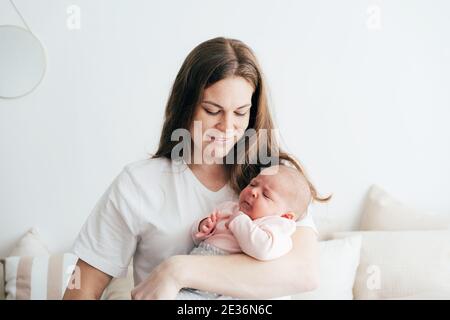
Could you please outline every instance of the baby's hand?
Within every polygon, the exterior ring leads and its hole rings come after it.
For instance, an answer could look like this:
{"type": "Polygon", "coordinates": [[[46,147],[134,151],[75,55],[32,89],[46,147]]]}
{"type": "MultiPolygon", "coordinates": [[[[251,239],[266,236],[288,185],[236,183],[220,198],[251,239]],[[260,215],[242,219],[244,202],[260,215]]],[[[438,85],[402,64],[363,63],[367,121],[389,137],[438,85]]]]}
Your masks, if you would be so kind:
{"type": "Polygon", "coordinates": [[[195,237],[198,238],[204,237],[210,234],[214,229],[217,223],[217,221],[219,217],[219,212],[216,210],[206,218],[201,221],[198,228],[199,232],[195,233],[195,237]]]}

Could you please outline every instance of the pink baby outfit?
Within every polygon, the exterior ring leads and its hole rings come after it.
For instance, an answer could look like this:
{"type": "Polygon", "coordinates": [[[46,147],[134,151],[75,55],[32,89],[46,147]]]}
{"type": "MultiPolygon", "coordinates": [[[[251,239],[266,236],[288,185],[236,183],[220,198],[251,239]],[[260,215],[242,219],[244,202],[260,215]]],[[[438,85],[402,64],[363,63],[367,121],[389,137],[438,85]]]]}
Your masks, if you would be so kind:
{"type": "Polygon", "coordinates": [[[292,248],[292,242],[291,235],[296,231],[296,222],[292,220],[278,216],[268,216],[253,220],[247,215],[239,210],[239,206],[237,202],[228,201],[219,205],[216,209],[227,217],[219,218],[214,230],[208,235],[197,239],[195,235],[198,231],[199,221],[195,223],[192,229],[192,236],[196,245],[203,241],[205,243],[229,253],[238,253],[243,252],[259,260],[265,261],[275,259],[289,252],[292,248]],[[229,226],[225,226],[229,220],[229,226]]]}

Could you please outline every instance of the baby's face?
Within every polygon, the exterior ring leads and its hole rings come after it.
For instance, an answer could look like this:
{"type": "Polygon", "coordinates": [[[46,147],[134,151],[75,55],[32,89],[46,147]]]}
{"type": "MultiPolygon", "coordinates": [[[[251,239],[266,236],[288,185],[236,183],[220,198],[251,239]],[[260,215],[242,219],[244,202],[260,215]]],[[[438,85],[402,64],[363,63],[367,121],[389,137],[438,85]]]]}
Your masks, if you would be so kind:
{"type": "Polygon", "coordinates": [[[277,215],[281,215],[289,211],[290,209],[286,200],[287,193],[290,192],[285,172],[280,171],[276,174],[260,174],[252,180],[246,188],[242,190],[239,196],[239,206],[240,210],[249,216],[252,220],[268,216],[277,215]]]}

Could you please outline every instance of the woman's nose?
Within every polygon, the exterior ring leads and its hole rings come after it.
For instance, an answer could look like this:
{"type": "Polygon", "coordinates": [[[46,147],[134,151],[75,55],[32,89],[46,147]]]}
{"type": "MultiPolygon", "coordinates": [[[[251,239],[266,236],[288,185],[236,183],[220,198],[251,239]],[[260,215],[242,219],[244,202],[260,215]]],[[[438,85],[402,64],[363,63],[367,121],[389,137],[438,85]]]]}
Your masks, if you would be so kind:
{"type": "Polygon", "coordinates": [[[219,125],[219,129],[224,132],[230,131],[234,130],[233,116],[228,114],[224,114],[220,121],[219,125]]]}
{"type": "Polygon", "coordinates": [[[255,188],[254,187],[251,191],[251,193],[252,197],[257,198],[257,192],[255,188]]]}

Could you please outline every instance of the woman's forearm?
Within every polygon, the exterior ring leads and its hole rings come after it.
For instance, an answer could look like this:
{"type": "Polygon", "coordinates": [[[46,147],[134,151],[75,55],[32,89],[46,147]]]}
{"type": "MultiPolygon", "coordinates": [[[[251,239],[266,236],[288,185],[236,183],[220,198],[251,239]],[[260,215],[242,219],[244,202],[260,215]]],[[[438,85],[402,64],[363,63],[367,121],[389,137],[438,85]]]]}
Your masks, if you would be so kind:
{"type": "Polygon", "coordinates": [[[179,280],[183,287],[188,287],[244,299],[265,299],[283,296],[312,290],[317,286],[318,274],[318,248],[316,235],[310,228],[300,227],[293,236],[293,250],[285,256],[272,261],[262,262],[243,254],[237,254],[226,256],[181,256],[183,267],[179,274],[179,280]]]}

